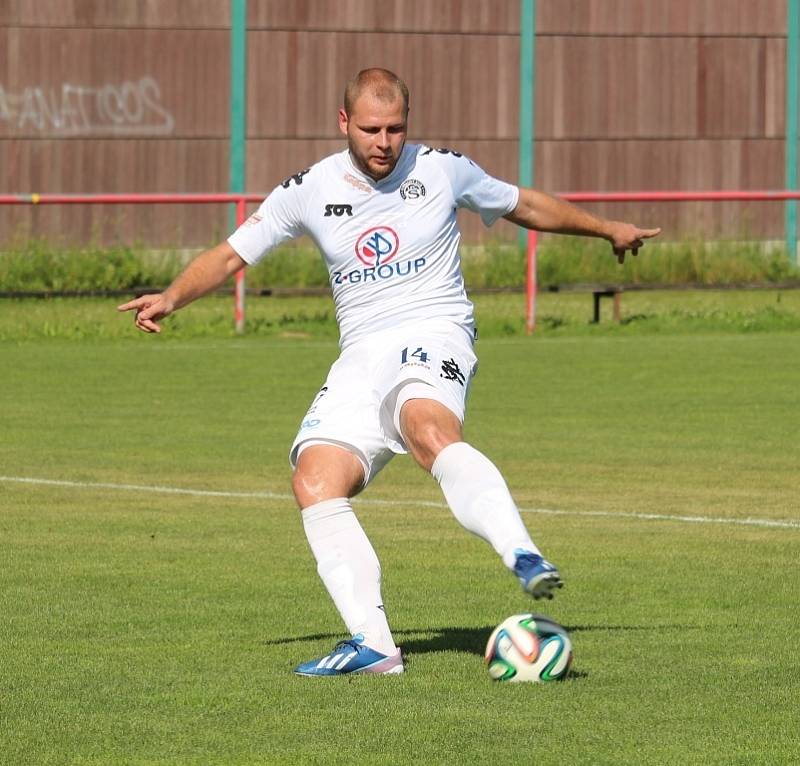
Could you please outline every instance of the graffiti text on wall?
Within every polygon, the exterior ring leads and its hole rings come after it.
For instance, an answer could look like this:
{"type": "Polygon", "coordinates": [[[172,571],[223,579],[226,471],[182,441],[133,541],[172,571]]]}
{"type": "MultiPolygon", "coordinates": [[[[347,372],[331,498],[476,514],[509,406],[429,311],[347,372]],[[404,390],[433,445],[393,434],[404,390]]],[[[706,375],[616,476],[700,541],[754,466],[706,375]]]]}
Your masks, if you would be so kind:
{"type": "Polygon", "coordinates": [[[161,93],[157,82],[150,77],[143,77],[135,81],[128,80],[118,84],[106,84],[94,87],[65,83],[58,87],[27,87],[16,93],[6,90],[0,83],[0,131],[4,128],[53,136],[66,136],[108,134],[113,135],[161,135],[173,133],[174,118],[161,102],[161,93]]]}

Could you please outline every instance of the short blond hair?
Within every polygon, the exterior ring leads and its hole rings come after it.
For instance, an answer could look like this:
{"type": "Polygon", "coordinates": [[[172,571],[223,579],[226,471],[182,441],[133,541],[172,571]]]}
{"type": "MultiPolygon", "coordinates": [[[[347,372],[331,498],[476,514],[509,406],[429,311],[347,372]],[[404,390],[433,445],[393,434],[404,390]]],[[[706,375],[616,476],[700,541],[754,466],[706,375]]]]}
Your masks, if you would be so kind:
{"type": "Polygon", "coordinates": [[[371,95],[383,101],[394,102],[398,96],[402,98],[404,107],[404,115],[408,115],[409,103],[409,92],[405,83],[391,71],[380,68],[371,68],[362,70],[347,82],[344,94],[344,111],[350,117],[356,100],[366,91],[371,95]]]}

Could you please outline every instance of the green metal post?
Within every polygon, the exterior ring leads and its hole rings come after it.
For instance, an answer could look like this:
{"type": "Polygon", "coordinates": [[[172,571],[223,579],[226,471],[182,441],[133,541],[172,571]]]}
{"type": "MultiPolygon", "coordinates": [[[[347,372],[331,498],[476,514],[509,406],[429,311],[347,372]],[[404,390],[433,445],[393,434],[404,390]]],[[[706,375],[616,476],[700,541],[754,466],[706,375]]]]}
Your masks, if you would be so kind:
{"type": "MultiPolygon", "coordinates": [[[[247,20],[247,0],[231,0],[231,20],[230,97],[229,186],[230,193],[243,192],[245,188],[246,134],[247,20]]],[[[235,331],[240,334],[245,331],[245,276],[243,268],[235,276],[235,331]]],[[[229,216],[229,230],[233,230],[244,221],[245,204],[230,205],[229,216]]]]}
{"type": "MultiPolygon", "coordinates": [[[[246,129],[246,46],[247,0],[231,0],[231,25],[230,94],[229,185],[229,191],[233,193],[245,190],[246,129]]],[[[235,226],[235,206],[231,204],[230,229],[235,226]]]]}
{"type": "MultiPolygon", "coordinates": [[[[798,187],[797,147],[798,133],[798,45],[800,41],[800,0],[787,0],[787,45],[786,68],[786,119],[785,168],[786,189],[795,191],[798,187]]],[[[797,263],[797,200],[788,200],[785,204],[785,242],[788,255],[792,263],[797,263]]]]}
{"type": "MultiPolygon", "coordinates": [[[[533,186],[534,170],[534,118],[535,96],[535,62],[536,10],[535,0],[520,0],[520,61],[519,122],[519,186],[528,187],[533,186]]],[[[527,232],[520,229],[520,246],[525,246],[527,232]]]]}

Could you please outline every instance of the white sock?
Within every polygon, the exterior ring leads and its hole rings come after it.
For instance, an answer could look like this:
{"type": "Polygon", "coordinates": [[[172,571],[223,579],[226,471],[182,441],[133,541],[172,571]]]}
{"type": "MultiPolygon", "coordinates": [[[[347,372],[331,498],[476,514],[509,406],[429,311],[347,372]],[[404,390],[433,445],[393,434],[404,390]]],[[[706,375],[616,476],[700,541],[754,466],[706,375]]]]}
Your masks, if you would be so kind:
{"type": "Polygon", "coordinates": [[[513,569],[516,557],[514,553],[515,549],[523,549],[541,555],[528,534],[506,484],[498,469],[486,456],[465,442],[456,442],[446,447],[439,453],[430,471],[440,485],[451,510],[462,526],[491,544],[508,568],[513,569]]]}
{"type": "Polygon", "coordinates": [[[381,570],[375,551],[358,521],[347,498],[337,498],[319,502],[302,510],[302,518],[307,538],[318,565],[317,570],[352,636],[362,633],[366,645],[384,654],[390,655],[397,652],[386,617],[380,591],[381,570]]]}

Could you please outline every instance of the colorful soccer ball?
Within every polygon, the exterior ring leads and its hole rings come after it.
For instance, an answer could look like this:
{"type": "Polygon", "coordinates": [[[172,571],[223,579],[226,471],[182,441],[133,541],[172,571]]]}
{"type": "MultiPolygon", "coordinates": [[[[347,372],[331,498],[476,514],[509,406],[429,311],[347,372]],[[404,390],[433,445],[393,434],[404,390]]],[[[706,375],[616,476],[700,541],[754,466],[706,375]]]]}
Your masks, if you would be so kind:
{"type": "Polygon", "coordinates": [[[497,681],[526,682],[544,682],[563,679],[568,673],[572,657],[572,644],[566,629],[548,617],[536,614],[522,614],[508,617],[492,632],[486,647],[485,658],[490,676],[497,681]]]}

